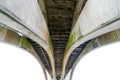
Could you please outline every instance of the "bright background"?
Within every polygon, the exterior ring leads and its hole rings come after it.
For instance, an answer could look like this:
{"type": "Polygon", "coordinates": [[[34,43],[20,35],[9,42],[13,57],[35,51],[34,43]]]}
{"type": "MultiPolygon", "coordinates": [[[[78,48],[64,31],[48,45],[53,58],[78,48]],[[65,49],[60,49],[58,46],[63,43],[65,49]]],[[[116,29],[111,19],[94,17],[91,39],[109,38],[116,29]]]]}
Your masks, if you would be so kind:
{"type": "Polygon", "coordinates": [[[2,43],[0,41],[0,80],[45,80],[44,74],[43,73],[41,65],[38,62],[33,56],[34,55],[32,55],[24,50],[14,46],[8,44],[2,43]]]}
{"type": "Polygon", "coordinates": [[[77,65],[74,71],[74,74],[72,80],[120,80],[120,42],[117,42],[115,43],[101,47],[91,51],[83,57],[79,63],[77,65]]]}
{"type": "MultiPolygon", "coordinates": [[[[83,57],[79,63],[77,65],[75,69],[74,74],[72,80],[120,80],[120,42],[118,42],[113,44],[112,44],[101,47],[94,50],[93,50],[83,57]]],[[[0,80],[45,80],[45,76],[44,76],[42,68],[36,59],[29,53],[24,50],[8,44],[2,43],[0,43],[0,80]]]]}

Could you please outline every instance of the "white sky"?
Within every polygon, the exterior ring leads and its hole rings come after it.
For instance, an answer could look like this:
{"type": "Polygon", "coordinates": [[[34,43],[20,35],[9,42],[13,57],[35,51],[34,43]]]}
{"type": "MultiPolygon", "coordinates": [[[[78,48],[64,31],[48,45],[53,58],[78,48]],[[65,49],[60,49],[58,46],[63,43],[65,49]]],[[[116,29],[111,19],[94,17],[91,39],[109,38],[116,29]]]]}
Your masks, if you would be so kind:
{"type": "MultiPolygon", "coordinates": [[[[120,42],[118,42],[116,43],[102,47],[96,49],[90,52],[85,56],[84,56],[78,64],[74,72],[73,79],[71,80],[120,80],[120,42]]],[[[29,53],[21,49],[14,46],[3,43],[0,43],[0,80],[45,80],[45,78],[41,67],[37,60],[29,53]]]]}
{"type": "Polygon", "coordinates": [[[21,49],[14,46],[3,43],[0,43],[0,80],[45,80],[45,78],[41,67],[37,60],[29,53],[21,49]]]}
{"type": "Polygon", "coordinates": [[[98,48],[90,52],[82,58],[80,62],[78,64],[74,72],[74,74],[72,80],[120,80],[120,42],[118,42],[113,44],[107,45],[103,47],[98,48]]]}

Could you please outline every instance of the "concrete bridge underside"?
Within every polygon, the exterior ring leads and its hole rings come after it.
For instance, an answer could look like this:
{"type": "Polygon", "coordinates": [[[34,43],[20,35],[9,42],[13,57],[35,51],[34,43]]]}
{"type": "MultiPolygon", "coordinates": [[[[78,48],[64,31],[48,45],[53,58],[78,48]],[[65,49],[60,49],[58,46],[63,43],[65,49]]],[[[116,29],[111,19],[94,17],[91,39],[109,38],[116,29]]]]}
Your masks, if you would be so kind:
{"type": "MultiPolygon", "coordinates": [[[[120,25],[120,0],[15,0],[17,1],[11,0],[0,0],[0,40],[3,41],[19,46],[25,49],[34,54],[41,64],[45,74],[46,74],[46,70],[50,75],[52,80],[63,80],[68,76],[70,80],[71,80],[73,73],[75,67],[83,55],[90,51],[90,50],[103,45],[106,44],[116,41],[118,41],[120,36],[120,29],[119,31],[120,25]],[[67,74],[70,73],[70,75],[67,74]]],[[[47,75],[46,78],[47,80],[47,75]]]]}

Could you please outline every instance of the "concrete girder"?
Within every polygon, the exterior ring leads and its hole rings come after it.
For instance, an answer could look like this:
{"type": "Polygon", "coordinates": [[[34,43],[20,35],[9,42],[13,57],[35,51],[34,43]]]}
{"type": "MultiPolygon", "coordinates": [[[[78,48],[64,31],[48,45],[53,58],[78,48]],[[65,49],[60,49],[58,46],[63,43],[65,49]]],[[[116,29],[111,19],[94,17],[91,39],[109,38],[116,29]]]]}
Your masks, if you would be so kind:
{"type": "Polygon", "coordinates": [[[73,19],[72,28],[73,28],[76,22],[77,21],[80,14],[86,2],[86,0],[78,0],[75,11],[73,19]]]}
{"type": "MultiPolygon", "coordinates": [[[[26,41],[21,40],[23,37],[22,37],[17,33],[15,32],[0,26],[0,42],[8,43],[8,44],[12,44],[12,45],[19,46],[20,48],[22,47],[22,48],[25,48],[25,50],[26,50],[31,53],[30,54],[32,54],[34,57],[36,57],[37,60],[37,59],[43,70],[44,74],[45,74],[44,68],[45,69],[44,65],[43,64],[39,58],[36,52],[34,50],[33,47],[30,44],[29,42],[27,42],[27,40],[26,41]],[[24,44],[25,46],[21,45],[24,44]]],[[[46,80],[47,80],[47,77],[46,80]]],[[[46,76],[46,75],[45,75],[46,76]]]]}
{"type": "Polygon", "coordinates": [[[68,59],[73,50],[81,44],[87,41],[96,37],[104,34],[117,29],[120,28],[120,0],[88,0],[77,21],[75,25],[72,30],[70,38],[66,48],[63,64],[62,74],[61,79],[62,80],[64,79],[65,69],[68,59]],[[96,6],[97,4],[97,8],[96,6]]]}
{"type": "Polygon", "coordinates": [[[0,25],[7,28],[12,30],[16,32],[18,32],[24,35],[24,36],[29,38],[36,42],[45,49],[49,56],[52,68],[53,76],[54,78],[55,76],[55,72],[54,59],[53,55],[52,44],[50,43],[49,34],[46,23],[43,16],[41,11],[38,5],[37,0],[28,0],[30,1],[22,0],[16,0],[18,1],[11,0],[7,1],[9,0],[0,0],[0,25]]]}

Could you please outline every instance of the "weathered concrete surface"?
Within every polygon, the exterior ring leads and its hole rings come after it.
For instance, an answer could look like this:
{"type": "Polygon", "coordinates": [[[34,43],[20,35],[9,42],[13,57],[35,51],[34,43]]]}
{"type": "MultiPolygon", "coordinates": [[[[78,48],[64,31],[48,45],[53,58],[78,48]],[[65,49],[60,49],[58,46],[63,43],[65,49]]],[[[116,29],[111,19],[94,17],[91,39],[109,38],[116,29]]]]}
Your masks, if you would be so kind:
{"type": "MultiPolygon", "coordinates": [[[[87,4],[86,5],[82,11],[82,14],[81,10],[83,7],[82,3],[87,0],[81,0],[77,1],[79,2],[76,8],[75,7],[77,0],[71,1],[73,0],[46,0],[46,4],[43,0],[39,0],[37,3],[37,0],[0,0],[0,25],[10,29],[14,31],[22,33],[25,36],[31,39],[36,42],[44,48],[48,54],[49,55],[52,67],[53,76],[54,80],[57,78],[59,80],[61,75],[61,69],[62,71],[62,79],[63,79],[66,73],[65,72],[66,67],[70,54],[81,44],[89,40],[106,33],[116,29],[120,28],[120,4],[120,0],[88,0],[87,4]],[[50,42],[50,38],[49,33],[47,27],[47,20],[51,36],[53,43],[54,54],[53,54],[52,45],[50,42]],[[70,37],[69,42],[68,39],[71,30],[71,28],[73,28],[70,37]],[[67,40],[68,41],[67,48],[66,45],[67,40]],[[79,16],[78,21],[77,21],[77,16],[79,16]],[[74,27],[72,27],[72,21],[74,26],[74,27]],[[65,50],[65,54],[63,54],[64,50],[65,50]],[[62,64],[63,57],[64,59],[63,63],[62,64]],[[56,68],[56,74],[55,72],[55,67],[56,68]],[[53,55],[54,56],[55,56],[55,60],[54,59],[53,55]],[[58,76],[56,78],[55,74],[58,76]],[[45,7],[44,3],[45,4],[47,5],[45,7]],[[54,66],[54,61],[55,61],[55,65],[54,66]],[[46,9],[47,7],[47,11],[46,13],[46,9]],[[80,17],[79,15],[81,12],[80,17]],[[38,4],[39,1],[39,6],[38,4]],[[62,68],[63,65],[63,70],[62,68]]],[[[6,33],[6,30],[0,31],[6,34],[0,34],[1,38],[6,38],[6,40],[10,38],[9,37],[9,35],[12,35],[12,33],[10,34],[6,33]],[[8,36],[6,37],[3,36],[7,34],[8,34],[8,36]]]]}
{"type": "Polygon", "coordinates": [[[106,23],[106,22],[120,14],[120,0],[88,0],[88,3],[87,1],[86,5],[81,14],[79,17],[79,19],[80,29],[83,36],[96,29],[97,28],[99,28],[101,24],[106,23]]]}
{"type": "MultiPolygon", "coordinates": [[[[35,51],[32,46],[27,40],[26,38],[13,31],[10,30],[0,26],[0,42],[2,42],[14,45],[14,46],[22,48],[29,52],[31,53],[29,54],[32,54],[35,58],[36,56],[36,58],[39,62],[41,65],[41,66],[43,69],[44,71],[45,68],[43,64],[43,62],[41,62],[41,60],[38,55],[35,51]]],[[[7,50],[7,49],[6,48],[6,50],[7,50]]],[[[44,72],[45,74],[45,71],[44,72]]],[[[46,80],[47,80],[47,79],[46,78],[46,80]]]]}
{"type": "Polygon", "coordinates": [[[45,0],[38,0],[38,3],[42,13],[45,19],[46,23],[48,23],[47,20],[47,15],[45,3],[45,0]]]}
{"type": "Polygon", "coordinates": [[[60,80],[62,68],[62,64],[64,56],[64,53],[66,45],[67,42],[71,31],[73,19],[74,13],[76,6],[76,4],[78,0],[45,0],[46,4],[47,17],[48,21],[48,28],[50,32],[51,39],[53,44],[53,48],[55,61],[56,79],[59,80],[60,80]]]}
{"type": "Polygon", "coordinates": [[[75,24],[78,19],[81,12],[87,1],[88,0],[78,0],[76,5],[76,9],[75,10],[73,19],[72,28],[73,28],[75,24]]]}
{"type": "Polygon", "coordinates": [[[7,11],[8,9],[9,14],[15,15],[13,16],[16,17],[27,25],[28,25],[27,27],[34,32],[39,35],[42,39],[47,40],[48,33],[46,24],[41,11],[38,5],[37,0],[28,0],[30,1],[26,0],[0,0],[0,5],[3,6],[4,10],[6,8],[7,11]]]}
{"type": "Polygon", "coordinates": [[[53,76],[55,76],[54,59],[53,55],[52,46],[50,42],[49,32],[48,31],[47,26],[41,11],[38,4],[37,0],[0,0],[0,25],[2,26],[21,33],[25,36],[33,40],[43,47],[47,52],[50,58],[52,68],[53,76]]]}
{"type": "Polygon", "coordinates": [[[66,65],[66,64],[70,55],[74,49],[80,45],[81,44],[89,40],[106,33],[116,29],[120,28],[120,0],[88,0],[88,1],[85,6],[82,12],[79,17],[79,18],[74,27],[71,33],[71,36],[74,36],[72,37],[70,37],[67,48],[66,49],[63,65],[63,69],[62,72],[63,76],[62,77],[64,76],[65,72],[64,73],[66,65]],[[76,34],[79,32],[81,34],[76,34]],[[74,39],[72,38],[75,37],[74,39]]]}

